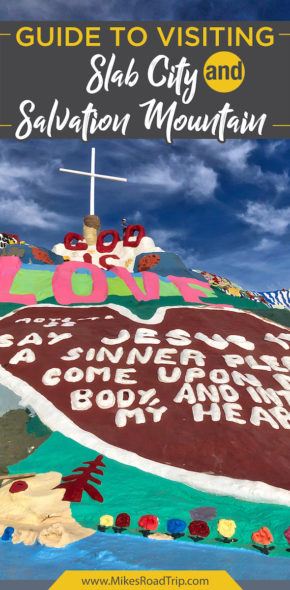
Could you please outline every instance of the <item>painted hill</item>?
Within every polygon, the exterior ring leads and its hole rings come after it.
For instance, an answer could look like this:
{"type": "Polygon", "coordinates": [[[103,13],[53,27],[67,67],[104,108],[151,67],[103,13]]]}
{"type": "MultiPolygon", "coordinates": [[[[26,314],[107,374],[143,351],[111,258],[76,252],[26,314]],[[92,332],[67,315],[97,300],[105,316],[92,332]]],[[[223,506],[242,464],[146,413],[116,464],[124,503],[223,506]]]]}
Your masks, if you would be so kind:
{"type": "Polygon", "coordinates": [[[0,424],[15,442],[9,450],[9,464],[2,459],[3,469],[18,476],[0,488],[0,533],[16,542],[61,546],[91,534],[95,531],[111,533],[124,531],[153,538],[179,539],[219,545],[234,539],[233,547],[246,547],[267,552],[267,546],[275,546],[270,555],[287,555],[290,496],[288,459],[289,445],[290,336],[288,310],[272,309],[264,295],[243,290],[225,279],[207,273],[187,269],[178,256],[160,250],[143,235],[137,248],[117,240],[114,252],[105,253],[107,269],[97,265],[94,252],[89,251],[94,264],[85,261],[83,250],[62,253],[19,244],[7,244],[0,257],[0,410],[0,424]],[[13,412],[24,412],[23,407],[29,411],[20,426],[27,454],[19,457],[19,439],[13,431],[13,412]],[[58,518],[48,514],[46,523],[39,524],[45,505],[49,514],[52,499],[60,509],[58,518]],[[36,521],[29,517],[33,505],[36,521]]]}

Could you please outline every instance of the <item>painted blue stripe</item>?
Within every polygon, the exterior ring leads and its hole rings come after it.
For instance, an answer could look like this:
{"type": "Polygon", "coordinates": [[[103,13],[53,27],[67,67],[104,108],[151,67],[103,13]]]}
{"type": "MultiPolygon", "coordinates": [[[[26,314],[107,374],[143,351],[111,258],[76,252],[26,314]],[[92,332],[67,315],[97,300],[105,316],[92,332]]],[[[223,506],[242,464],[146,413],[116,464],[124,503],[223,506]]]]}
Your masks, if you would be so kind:
{"type": "Polygon", "coordinates": [[[263,292],[258,292],[259,295],[263,296],[269,305],[273,306],[278,305],[283,305],[286,309],[290,308],[290,290],[275,290],[277,291],[263,292]]]}

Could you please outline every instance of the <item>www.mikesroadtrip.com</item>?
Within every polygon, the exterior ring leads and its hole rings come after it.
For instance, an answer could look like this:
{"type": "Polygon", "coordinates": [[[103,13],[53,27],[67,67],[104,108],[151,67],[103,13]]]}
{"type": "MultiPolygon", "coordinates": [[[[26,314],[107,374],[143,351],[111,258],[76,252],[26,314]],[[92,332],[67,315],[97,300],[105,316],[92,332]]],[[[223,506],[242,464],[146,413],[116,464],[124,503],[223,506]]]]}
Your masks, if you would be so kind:
{"type": "Polygon", "coordinates": [[[113,576],[105,578],[82,578],[82,585],[87,586],[93,585],[94,586],[120,586],[118,585],[127,586],[147,586],[153,585],[182,587],[183,586],[198,586],[200,585],[205,586],[209,585],[209,578],[191,578],[185,579],[181,577],[166,575],[162,576],[164,577],[159,578],[144,576],[134,578],[126,576],[113,576]]]}

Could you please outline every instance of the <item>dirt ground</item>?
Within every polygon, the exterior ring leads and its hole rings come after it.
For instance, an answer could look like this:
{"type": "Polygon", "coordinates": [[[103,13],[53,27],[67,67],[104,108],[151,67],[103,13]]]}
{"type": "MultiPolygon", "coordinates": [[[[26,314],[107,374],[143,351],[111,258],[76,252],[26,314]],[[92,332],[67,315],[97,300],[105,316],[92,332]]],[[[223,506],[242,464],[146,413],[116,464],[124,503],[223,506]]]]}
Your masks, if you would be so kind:
{"type": "Polygon", "coordinates": [[[49,435],[49,431],[42,426],[37,417],[30,417],[26,410],[20,409],[9,411],[0,417],[0,474],[7,473],[7,467],[21,460],[31,453],[46,440],[49,435]]]}

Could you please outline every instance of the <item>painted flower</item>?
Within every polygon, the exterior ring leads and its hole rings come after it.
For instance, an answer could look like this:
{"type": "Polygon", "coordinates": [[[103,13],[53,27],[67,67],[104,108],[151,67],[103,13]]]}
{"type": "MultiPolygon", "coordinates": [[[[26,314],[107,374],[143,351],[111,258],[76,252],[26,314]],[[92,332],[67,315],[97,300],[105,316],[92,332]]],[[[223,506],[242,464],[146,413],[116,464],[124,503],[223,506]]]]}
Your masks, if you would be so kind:
{"type": "Polygon", "coordinates": [[[142,515],[138,522],[139,527],[145,530],[155,530],[158,528],[159,520],[157,516],[151,515],[142,515]]]}
{"type": "Polygon", "coordinates": [[[217,525],[217,529],[220,535],[226,538],[230,538],[235,534],[236,528],[236,524],[234,520],[220,519],[217,525]]]}
{"type": "Polygon", "coordinates": [[[113,526],[114,520],[113,516],[109,515],[104,515],[100,517],[100,526],[110,527],[113,526]]]}
{"type": "Polygon", "coordinates": [[[183,533],[186,527],[186,522],[183,520],[176,518],[172,518],[167,521],[167,530],[170,534],[174,534],[183,533]]]}
{"type": "Polygon", "coordinates": [[[123,528],[127,528],[130,526],[130,522],[131,520],[130,515],[126,513],[122,513],[118,514],[115,520],[115,525],[118,527],[123,528]]]}
{"type": "Polygon", "coordinates": [[[253,542],[266,546],[271,544],[273,541],[273,536],[270,530],[266,527],[262,527],[257,531],[253,533],[252,534],[252,538],[253,542]]]}
{"type": "Polygon", "coordinates": [[[194,537],[198,537],[205,538],[209,536],[210,532],[209,526],[208,525],[205,521],[201,520],[195,520],[190,523],[188,527],[189,529],[190,535],[194,537]]]}
{"type": "Polygon", "coordinates": [[[139,260],[138,265],[138,270],[139,272],[143,271],[148,270],[156,265],[160,262],[160,256],[156,254],[149,254],[144,256],[139,260]]]}

